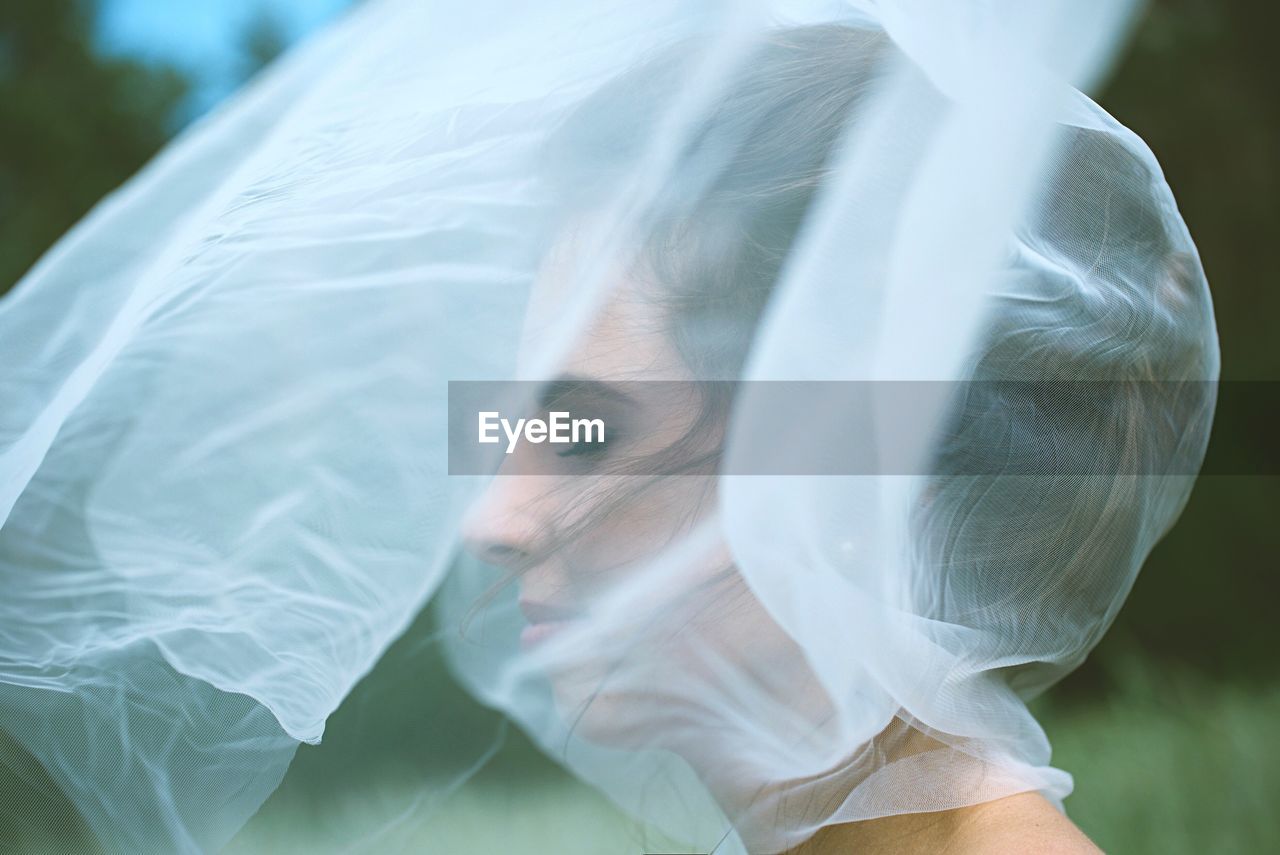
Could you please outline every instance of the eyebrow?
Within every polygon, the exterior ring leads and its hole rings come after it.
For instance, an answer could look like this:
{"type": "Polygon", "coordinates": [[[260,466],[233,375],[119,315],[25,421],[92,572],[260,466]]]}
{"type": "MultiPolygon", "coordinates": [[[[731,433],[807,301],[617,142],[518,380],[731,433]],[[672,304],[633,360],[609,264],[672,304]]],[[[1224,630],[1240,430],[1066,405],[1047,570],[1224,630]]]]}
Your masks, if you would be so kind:
{"type": "Polygon", "coordinates": [[[623,391],[615,384],[570,374],[559,376],[545,385],[539,397],[539,407],[546,409],[567,397],[583,396],[625,404],[634,405],[638,403],[635,398],[623,391]]]}

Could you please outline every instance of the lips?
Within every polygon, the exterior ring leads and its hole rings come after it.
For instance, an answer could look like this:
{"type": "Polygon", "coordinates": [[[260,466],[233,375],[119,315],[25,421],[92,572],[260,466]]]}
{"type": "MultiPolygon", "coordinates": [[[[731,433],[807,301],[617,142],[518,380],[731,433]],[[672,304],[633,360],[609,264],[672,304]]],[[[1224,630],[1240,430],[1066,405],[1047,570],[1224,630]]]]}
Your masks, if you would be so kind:
{"type": "Polygon", "coordinates": [[[518,604],[529,625],[523,628],[520,635],[521,647],[527,647],[539,643],[562,629],[571,622],[581,617],[581,612],[558,604],[521,599],[518,604]]]}

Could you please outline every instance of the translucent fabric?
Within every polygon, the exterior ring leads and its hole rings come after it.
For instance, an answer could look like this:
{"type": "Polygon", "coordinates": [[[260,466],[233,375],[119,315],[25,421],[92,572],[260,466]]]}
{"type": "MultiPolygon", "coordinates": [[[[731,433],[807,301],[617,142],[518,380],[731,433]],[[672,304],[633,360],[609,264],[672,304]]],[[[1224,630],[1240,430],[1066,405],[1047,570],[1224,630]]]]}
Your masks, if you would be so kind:
{"type": "MultiPolygon", "coordinates": [[[[1151,151],[1079,91],[1105,69],[1128,18],[1123,2],[883,2],[443,4],[370,0],[184,135],[80,224],[0,304],[0,726],[41,764],[109,848],[197,851],[221,847],[277,785],[299,743],[320,741],[326,719],[429,601],[455,678],[619,805],[701,852],[780,852],[833,823],[962,806],[1035,789],[1059,804],[1072,787],[1025,702],[1080,663],[1110,624],[1148,553],[1185,504],[1208,438],[1219,361],[1210,298],[1193,245],[1151,151]],[[603,442],[482,444],[456,393],[502,389],[494,409],[511,420],[566,409],[600,418],[603,442]],[[861,449],[861,469],[793,470],[766,458],[789,449],[861,449]],[[803,407],[779,408],[777,391],[819,381],[803,407]]],[[[462,775],[424,769],[423,788],[462,775]]]]}

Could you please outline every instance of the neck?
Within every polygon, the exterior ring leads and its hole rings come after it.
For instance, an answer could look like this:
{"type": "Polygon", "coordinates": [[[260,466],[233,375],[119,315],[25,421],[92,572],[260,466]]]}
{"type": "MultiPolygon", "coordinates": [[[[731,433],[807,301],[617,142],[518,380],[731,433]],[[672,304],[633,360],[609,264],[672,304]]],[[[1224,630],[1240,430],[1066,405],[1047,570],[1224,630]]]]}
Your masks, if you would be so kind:
{"type": "MultiPolygon", "coordinates": [[[[873,770],[859,762],[872,757],[903,759],[949,747],[898,720],[874,739],[869,751],[860,750],[837,769],[811,778],[763,785],[745,762],[724,763],[724,752],[715,752],[719,763],[698,764],[704,780],[735,823],[749,851],[785,855],[865,855],[917,853],[964,855],[1025,851],[1056,855],[1097,855],[1101,851],[1048,800],[1036,792],[1025,792],[953,809],[899,814],[858,821],[822,825],[811,838],[784,850],[777,841],[787,838],[787,828],[777,827],[780,820],[794,829],[822,824],[873,770]],[[793,811],[801,804],[809,807],[794,815],[793,811]],[[715,774],[705,774],[712,765],[719,771],[715,774]]],[[[980,776],[981,767],[968,770],[980,776]]]]}

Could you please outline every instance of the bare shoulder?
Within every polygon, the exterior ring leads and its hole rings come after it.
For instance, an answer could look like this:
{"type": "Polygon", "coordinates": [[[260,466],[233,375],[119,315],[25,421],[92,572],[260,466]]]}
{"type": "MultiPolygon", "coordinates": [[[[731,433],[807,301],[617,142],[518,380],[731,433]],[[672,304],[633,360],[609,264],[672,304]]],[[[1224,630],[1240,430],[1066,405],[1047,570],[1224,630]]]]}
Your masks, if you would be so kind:
{"type": "Polygon", "coordinates": [[[1080,829],[1039,793],[1023,793],[957,811],[952,838],[944,851],[956,855],[1003,855],[1007,853],[1037,852],[1046,855],[1098,855],[1101,851],[1080,829]]]}
{"type": "Polygon", "coordinates": [[[791,851],[795,855],[835,855],[881,853],[928,853],[932,855],[1020,855],[1031,852],[1041,855],[1098,855],[1101,851],[1081,830],[1039,793],[1024,793],[960,809],[928,813],[899,815],[873,820],[825,827],[806,843],[791,851]]]}

